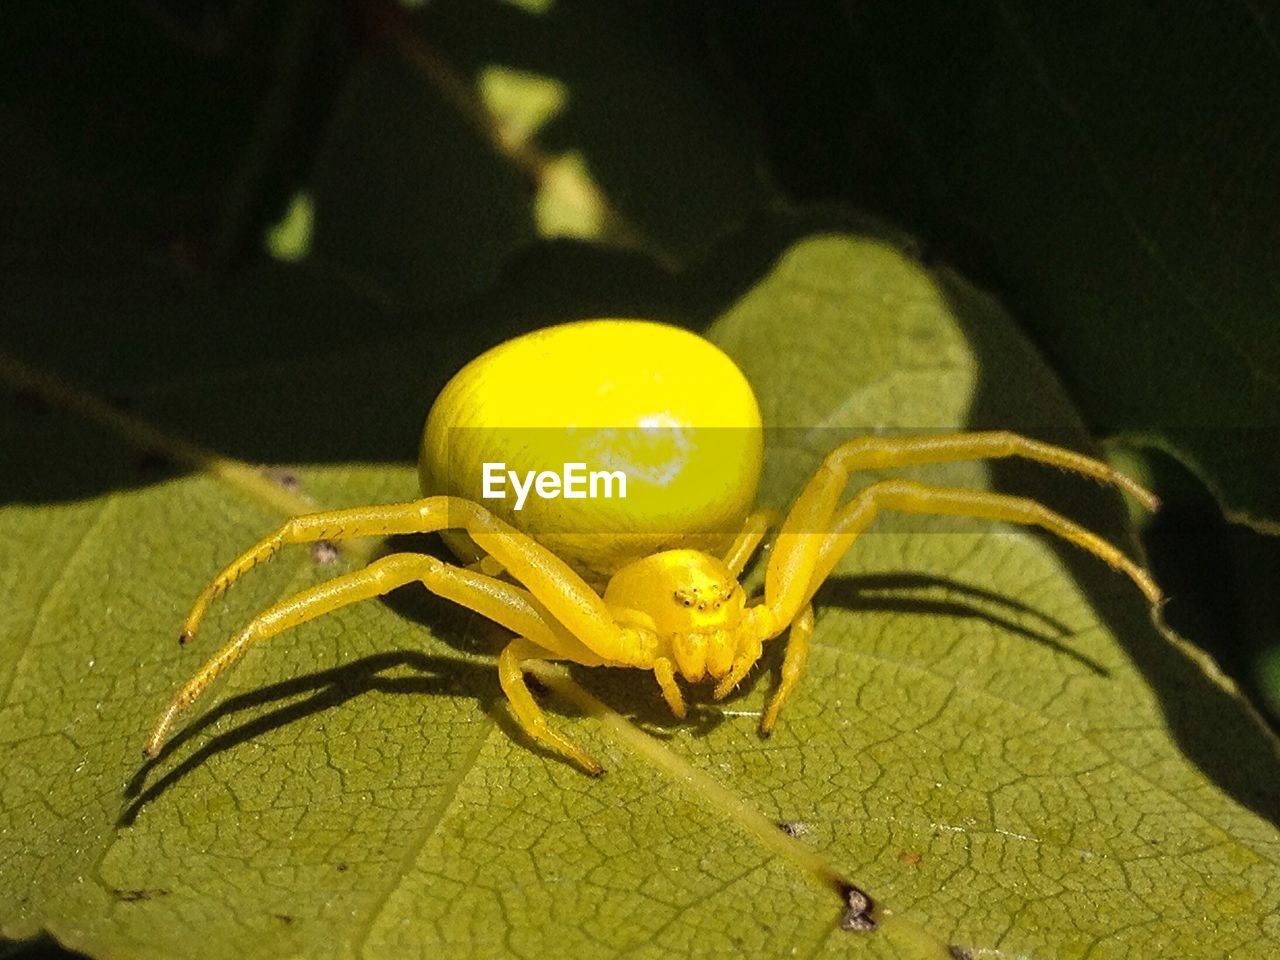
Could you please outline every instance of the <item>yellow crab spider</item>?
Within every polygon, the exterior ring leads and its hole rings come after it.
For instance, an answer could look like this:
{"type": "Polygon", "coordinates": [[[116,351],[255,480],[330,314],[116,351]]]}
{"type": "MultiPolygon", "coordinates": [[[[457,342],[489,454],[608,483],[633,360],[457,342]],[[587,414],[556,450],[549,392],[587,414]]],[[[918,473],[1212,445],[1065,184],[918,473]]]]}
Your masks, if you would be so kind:
{"type": "Polygon", "coordinates": [[[840,444],[827,455],[776,530],[761,596],[748,598],[738,578],[777,520],[771,512],[754,509],[763,448],[760,412],[745,376],[721,350],[693,333],[659,323],[596,319],[535,331],[493,348],[464,367],[441,392],[428,417],[419,461],[425,499],[322,512],[293,518],[231,563],[198,596],[181,632],[182,642],[192,640],[211,601],[253,567],[289,544],[441,531],[463,562],[457,565],[420,553],[395,553],[304,591],[263,611],[211,657],[174,696],[145,744],[144,755],[156,756],[176,718],[253,645],[323,614],[415,582],[500,624],[515,635],[498,657],[500,683],[525,733],[593,775],[604,771],[596,759],[551,727],[523,679],[527,661],[549,660],[651,671],[673,715],[687,714],[679,679],[714,682],[714,699],[726,697],[760,659],[764,642],[788,632],[780,679],[761,718],[760,733],[769,735],[803,671],[814,621],[811,599],[837,563],[880,511],[962,516],[1037,526],[1082,548],[1128,576],[1152,604],[1162,596],[1152,577],[1110,543],[1030,498],[895,479],[876,481],[842,502],[847,480],[856,471],[965,460],[1019,457],[1071,471],[1120,488],[1153,510],[1155,496],[1098,460],[1010,432],[982,432],[903,437],[859,437],[840,444]],[[494,495],[506,480],[573,463],[598,465],[631,481],[625,496],[571,497],[571,483],[525,484],[525,503],[494,495]]]}

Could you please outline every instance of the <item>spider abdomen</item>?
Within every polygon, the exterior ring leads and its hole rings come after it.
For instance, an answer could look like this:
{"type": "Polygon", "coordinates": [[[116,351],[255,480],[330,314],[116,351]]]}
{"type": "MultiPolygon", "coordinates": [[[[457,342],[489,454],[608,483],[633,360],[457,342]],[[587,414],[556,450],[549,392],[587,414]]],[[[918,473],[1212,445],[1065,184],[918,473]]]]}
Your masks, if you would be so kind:
{"type": "MultiPolygon", "coordinates": [[[[637,320],[591,320],[541,329],[501,344],[467,364],[442,390],[427,418],[419,464],[424,493],[446,493],[474,500],[546,545],[592,581],[602,582],[632,561],[661,550],[686,547],[719,552],[732,540],[755,501],[762,455],[761,419],[751,385],[730,358],[707,340],[677,327],[637,320]],[[572,480],[598,472],[609,477],[609,486],[572,480]],[[486,463],[489,479],[510,474],[510,483],[486,485],[486,463]],[[555,479],[535,487],[530,479],[546,474],[555,479]],[[616,478],[625,475],[625,496],[616,478]]],[[[478,555],[464,537],[452,536],[449,544],[466,560],[478,555]]]]}

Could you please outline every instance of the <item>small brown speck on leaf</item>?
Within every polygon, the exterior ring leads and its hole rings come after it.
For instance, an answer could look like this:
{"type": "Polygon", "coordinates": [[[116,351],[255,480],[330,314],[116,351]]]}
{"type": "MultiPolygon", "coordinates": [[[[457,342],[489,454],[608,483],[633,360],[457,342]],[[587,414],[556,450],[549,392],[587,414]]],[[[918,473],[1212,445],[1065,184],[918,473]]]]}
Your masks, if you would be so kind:
{"type": "Polygon", "coordinates": [[[841,894],[847,908],[839,923],[840,930],[855,932],[869,932],[876,929],[876,923],[870,914],[875,905],[866,893],[851,884],[842,884],[841,894]]]}
{"type": "Polygon", "coordinates": [[[116,888],[112,892],[121,902],[142,902],[169,895],[170,890],[158,888],[146,889],[122,889],[116,888]]]}
{"type": "Polygon", "coordinates": [[[297,474],[287,468],[277,467],[267,467],[263,472],[267,478],[287,491],[294,492],[301,490],[302,484],[297,474]]]}

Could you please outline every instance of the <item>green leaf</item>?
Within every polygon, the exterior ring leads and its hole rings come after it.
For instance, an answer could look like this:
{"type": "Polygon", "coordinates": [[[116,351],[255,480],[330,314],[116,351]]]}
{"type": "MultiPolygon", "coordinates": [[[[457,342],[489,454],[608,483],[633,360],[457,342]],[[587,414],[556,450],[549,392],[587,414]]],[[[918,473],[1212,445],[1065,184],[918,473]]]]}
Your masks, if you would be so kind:
{"type": "Polygon", "coordinates": [[[1280,196],[1274,171],[1280,158],[1280,76],[1274,6],[1244,2],[1179,6],[1089,1],[1055,5],[1013,0],[945,6],[923,0],[878,5],[844,0],[796,22],[780,6],[746,31],[734,15],[719,26],[724,59],[764,112],[762,127],[780,180],[808,198],[836,196],[905,223],[973,275],[991,278],[1047,353],[1094,430],[1173,453],[1199,475],[1232,520],[1280,533],[1280,334],[1278,293],[1280,196]]]}
{"type": "MultiPolygon", "coordinates": [[[[108,957],[649,955],[942,957],[949,945],[1021,956],[1268,956],[1277,949],[1280,835],[1272,823],[1280,781],[1274,745],[1227,682],[1152,622],[1136,590],[1101,565],[1024,530],[886,520],[860,542],[822,593],[810,665],[772,740],[756,737],[756,716],[777,674],[779,644],[733,700],[701,704],[683,725],[666,715],[651,676],[580,669],[549,703],[553,722],[605,760],[610,773],[595,781],[525,743],[506,715],[492,659],[501,631],[414,590],[320,619],[249,653],[153,767],[142,767],[138,750],[159,708],[217,640],[263,605],[339,570],[294,550],[257,570],[218,604],[195,650],[173,643],[190,599],[227,559],[280,521],[271,482],[222,458],[156,483],[139,477],[136,455],[104,426],[119,419],[7,364],[0,418],[9,505],[0,509],[0,739],[7,757],[0,789],[0,933],[19,939],[47,930],[69,947],[108,957]],[[881,906],[879,931],[842,932],[833,875],[859,885],[881,906]],[[771,832],[767,821],[787,821],[799,841],[771,832]]],[[[996,303],[947,270],[929,271],[878,232],[760,224],[701,272],[650,293],[655,315],[714,316],[708,332],[743,364],[783,445],[770,461],[764,499],[784,501],[833,436],[872,428],[1013,427],[1091,446],[1059,386],[996,303]]],[[[145,394],[134,415],[205,443],[261,429],[260,444],[315,431],[366,451],[404,444],[399,462],[352,456],[296,465],[302,495],[331,506],[414,496],[413,439],[438,378],[476,350],[444,311],[407,332],[245,373],[219,371],[145,394]]],[[[579,253],[561,247],[530,263],[467,313],[490,332],[595,308],[612,284],[614,304],[637,306],[631,259],[600,260],[587,280],[579,253]]],[[[1132,546],[1123,509],[1113,494],[1044,470],[958,465],[918,471],[932,480],[1023,491],[1132,546]]]]}

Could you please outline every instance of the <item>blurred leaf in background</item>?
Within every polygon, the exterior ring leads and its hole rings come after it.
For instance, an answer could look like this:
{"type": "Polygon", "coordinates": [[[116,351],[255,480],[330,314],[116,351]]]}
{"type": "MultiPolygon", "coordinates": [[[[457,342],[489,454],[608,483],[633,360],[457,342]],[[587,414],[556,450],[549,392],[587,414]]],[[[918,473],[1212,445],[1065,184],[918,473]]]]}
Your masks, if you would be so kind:
{"type": "Polygon", "coordinates": [[[717,4],[710,21],[724,75],[766,144],[773,172],[792,194],[809,200],[840,198],[913,228],[931,251],[998,289],[1059,372],[1094,432],[1151,460],[1171,513],[1148,546],[1162,575],[1177,584],[1167,615],[1226,664],[1279,716],[1280,690],[1273,665],[1280,656],[1280,628],[1272,614],[1280,557],[1280,367],[1280,146],[1280,11],[1274,3],[1213,2],[1192,7],[1091,1],[1064,5],[1005,0],[943,7],[918,0],[889,4],[835,0],[806,4],[804,17],[776,5],[717,4]],[[1234,557],[1223,565],[1205,561],[1225,548],[1234,557]],[[1178,480],[1170,454],[1196,479],[1178,480]]]}

